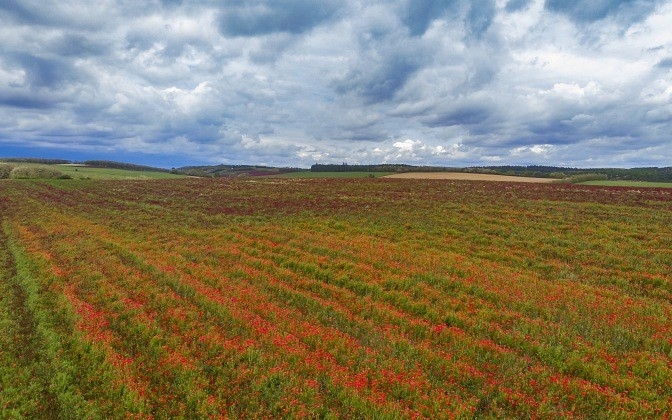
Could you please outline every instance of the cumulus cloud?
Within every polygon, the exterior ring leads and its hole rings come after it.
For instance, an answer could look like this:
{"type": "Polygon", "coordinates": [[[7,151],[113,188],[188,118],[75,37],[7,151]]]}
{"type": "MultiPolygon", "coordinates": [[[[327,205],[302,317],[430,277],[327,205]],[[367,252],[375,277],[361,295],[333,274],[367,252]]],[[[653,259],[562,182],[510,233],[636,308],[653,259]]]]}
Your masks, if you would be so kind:
{"type": "Polygon", "coordinates": [[[209,0],[104,1],[5,0],[0,6],[0,155],[24,155],[99,158],[123,157],[161,166],[226,162],[308,166],[316,162],[357,163],[395,162],[453,166],[495,163],[588,166],[669,166],[672,156],[669,134],[672,130],[672,44],[668,35],[672,11],[671,0],[603,0],[591,2],[544,0],[326,0],[263,0],[218,2],[209,0]]]}

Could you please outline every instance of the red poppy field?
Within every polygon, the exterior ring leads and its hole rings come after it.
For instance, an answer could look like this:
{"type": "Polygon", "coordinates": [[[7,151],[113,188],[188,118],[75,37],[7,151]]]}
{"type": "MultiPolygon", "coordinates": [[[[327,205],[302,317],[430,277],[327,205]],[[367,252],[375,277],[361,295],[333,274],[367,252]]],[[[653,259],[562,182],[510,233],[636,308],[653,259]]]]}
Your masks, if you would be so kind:
{"type": "Polygon", "coordinates": [[[672,189],[603,187],[470,181],[371,179],[254,179],[245,180],[193,179],[145,181],[0,181],[0,381],[0,411],[8,418],[663,418],[672,410],[672,189]]]}

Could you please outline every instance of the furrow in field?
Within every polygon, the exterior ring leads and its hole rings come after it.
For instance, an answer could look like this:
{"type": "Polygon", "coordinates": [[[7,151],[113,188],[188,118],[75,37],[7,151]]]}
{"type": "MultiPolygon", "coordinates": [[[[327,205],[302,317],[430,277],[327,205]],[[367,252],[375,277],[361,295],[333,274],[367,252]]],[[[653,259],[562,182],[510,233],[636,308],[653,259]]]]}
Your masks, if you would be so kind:
{"type": "MultiPolygon", "coordinates": [[[[240,244],[241,242],[241,238],[236,238],[236,241],[234,241],[235,243],[240,244]]],[[[293,279],[292,284],[295,285],[297,284],[297,278],[293,279]]],[[[254,259],[250,262],[252,262],[254,266],[258,268],[258,263],[254,263],[254,259]]],[[[480,340],[487,345],[487,341],[484,341],[480,340]]],[[[348,300],[355,301],[356,301],[356,299],[350,299],[348,300]]],[[[254,278],[258,279],[259,277],[259,275],[258,275],[254,278]]],[[[492,347],[492,343],[488,346],[492,347]]],[[[469,343],[471,345],[476,343],[469,343]]],[[[386,309],[389,311],[389,308],[386,309]]],[[[422,321],[425,322],[426,324],[426,321],[422,321]]],[[[327,303],[324,304],[327,305],[327,303]]]]}
{"type": "MultiPolygon", "coordinates": [[[[70,269],[75,272],[100,272],[104,274],[97,280],[70,278],[70,282],[77,284],[77,292],[84,298],[95,302],[98,307],[75,296],[75,290],[71,285],[65,287],[63,292],[71,301],[82,320],[78,325],[88,338],[104,346],[123,347],[120,342],[125,338],[137,345],[139,337],[121,336],[115,339],[113,329],[109,325],[115,323],[114,319],[126,316],[123,312],[112,312],[106,301],[120,301],[119,290],[114,290],[113,286],[117,272],[124,277],[128,276],[123,267],[107,261],[104,254],[105,250],[97,247],[95,242],[86,241],[70,244],[75,248],[83,247],[100,255],[96,267],[76,266],[70,269]],[[95,290],[96,296],[88,296],[82,290],[88,289],[95,290]]],[[[268,310],[267,305],[271,305],[272,313],[282,313],[283,309],[268,302],[258,302],[260,296],[255,293],[255,302],[248,302],[242,307],[237,308],[236,314],[250,325],[256,326],[262,319],[260,309],[254,309],[250,312],[249,307],[254,308],[253,304],[262,305],[263,310],[268,310]]],[[[179,284],[175,287],[184,293],[184,286],[191,287],[199,294],[223,304],[221,292],[209,287],[194,279],[179,274],[179,284]]],[[[109,349],[108,361],[116,367],[122,367],[126,364],[133,364],[128,355],[118,354],[109,349]]],[[[133,266],[156,277],[156,267],[142,267],[142,261],[125,251],[115,250],[126,255],[126,259],[133,262],[133,266]]],[[[329,377],[333,380],[340,377],[342,382],[347,386],[348,368],[339,368],[335,364],[329,377]],[[339,371],[346,372],[338,375],[339,371]]],[[[275,345],[268,350],[276,351],[277,342],[286,336],[284,332],[279,332],[272,336],[271,342],[275,345]]],[[[228,290],[227,295],[240,296],[248,295],[238,290],[228,290]]],[[[105,238],[104,232],[86,232],[97,238],[105,238]]],[[[304,360],[310,360],[308,351],[304,349],[301,353],[304,360]]],[[[191,308],[182,307],[185,313],[199,313],[191,308]]],[[[179,316],[179,309],[172,308],[171,313],[173,317],[179,316]]],[[[271,329],[270,325],[258,327],[265,333],[264,329],[271,329]]],[[[134,325],[143,324],[137,319],[132,319],[134,325]]],[[[137,376],[143,377],[146,372],[136,372],[137,376]]],[[[147,369],[152,369],[152,363],[146,363],[147,369]]],[[[228,305],[230,310],[234,310],[237,305],[228,305]]],[[[322,332],[319,336],[329,336],[328,332],[322,332]]],[[[281,358],[287,355],[281,352],[277,356],[281,358]]],[[[358,397],[350,394],[349,399],[358,397]]],[[[74,259],[70,264],[77,264],[74,259]]],[[[77,225],[82,227],[81,220],[77,225]]],[[[137,387],[133,384],[129,384],[133,388],[137,387]]],[[[193,298],[200,299],[200,295],[193,298]]],[[[286,318],[293,318],[288,314],[286,318]]],[[[286,347],[279,350],[286,351],[286,347]]],[[[159,403],[166,404],[166,400],[159,403]]]]}
{"type": "Polygon", "coordinates": [[[99,183],[75,188],[36,183],[19,184],[35,193],[25,199],[9,194],[13,211],[11,229],[30,257],[45,293],[61,297],[53,311],[73,316],[71,342],[101,376],[84,395],[97,401],[102,413],[118,413],[106,399],[120,389],[131,412],[149,415],[308,416],[339,415],[358,417],[388,415],[436,417],[437,413],[510,417],[590,416],[607,413],[630,416],[653,416],[669,407],[672,376],[670,329],[668,229],[663,216],[643,208],[669,213],[669,200],[655,193],[635,194],[560,186],[496,186],[478,183],[412,181],[275,183],[249,182],[99,183]],[[92,350],[81,349],[78,343],[90,343],[92,350]],[[588,240],[577,242],[590,230],[588,240]]]}
{"type": "MultiPolygon", "coordinates": [[[[49,388],[49,378],[44,375],[42,365],[48,362],[39,351],[43,344],[36,330],[36,321],[29,306],[27,293],[21,281],[6,233],[4,220],[0,219],[0,322],[2,326],[2,333],[0,339],[0,370],[2,379],[0,389],[0,406],[5,414],[20,417],[51,417],[60,412],[59,403],[49,388]]],[[[0,205],[0,211],[4,212],[7,209],[0,205]]]]}

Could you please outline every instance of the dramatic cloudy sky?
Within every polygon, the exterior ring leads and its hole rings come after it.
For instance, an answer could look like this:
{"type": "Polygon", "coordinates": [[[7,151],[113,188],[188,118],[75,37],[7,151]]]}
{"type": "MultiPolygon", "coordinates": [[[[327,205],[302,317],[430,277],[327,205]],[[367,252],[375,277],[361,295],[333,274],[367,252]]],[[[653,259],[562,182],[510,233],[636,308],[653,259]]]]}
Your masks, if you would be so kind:
{"type": "Polygon", "coordinates": [[[235,163],[307,167],[314,163],[401,163],[456,166],[514,164],[535,164],[590,167],[672,166],[672,0],[145,0],[0,0],[0,155],[122,160],[167,167],[195,164],[235,163]]]}

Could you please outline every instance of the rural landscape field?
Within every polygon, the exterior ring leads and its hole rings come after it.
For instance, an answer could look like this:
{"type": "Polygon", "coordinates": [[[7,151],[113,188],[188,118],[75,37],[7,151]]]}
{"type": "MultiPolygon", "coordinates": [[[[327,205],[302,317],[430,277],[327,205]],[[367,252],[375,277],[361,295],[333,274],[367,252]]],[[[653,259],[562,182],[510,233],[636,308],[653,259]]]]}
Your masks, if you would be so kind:
{"type": "Polygon", "coordinates": [[[188,178],[157,180],[0,180],[0,412],[7,418],[666,418],[672,409],[672,189],[425,179],[285,179],[281,178],[203,179],[188,178]]]}

